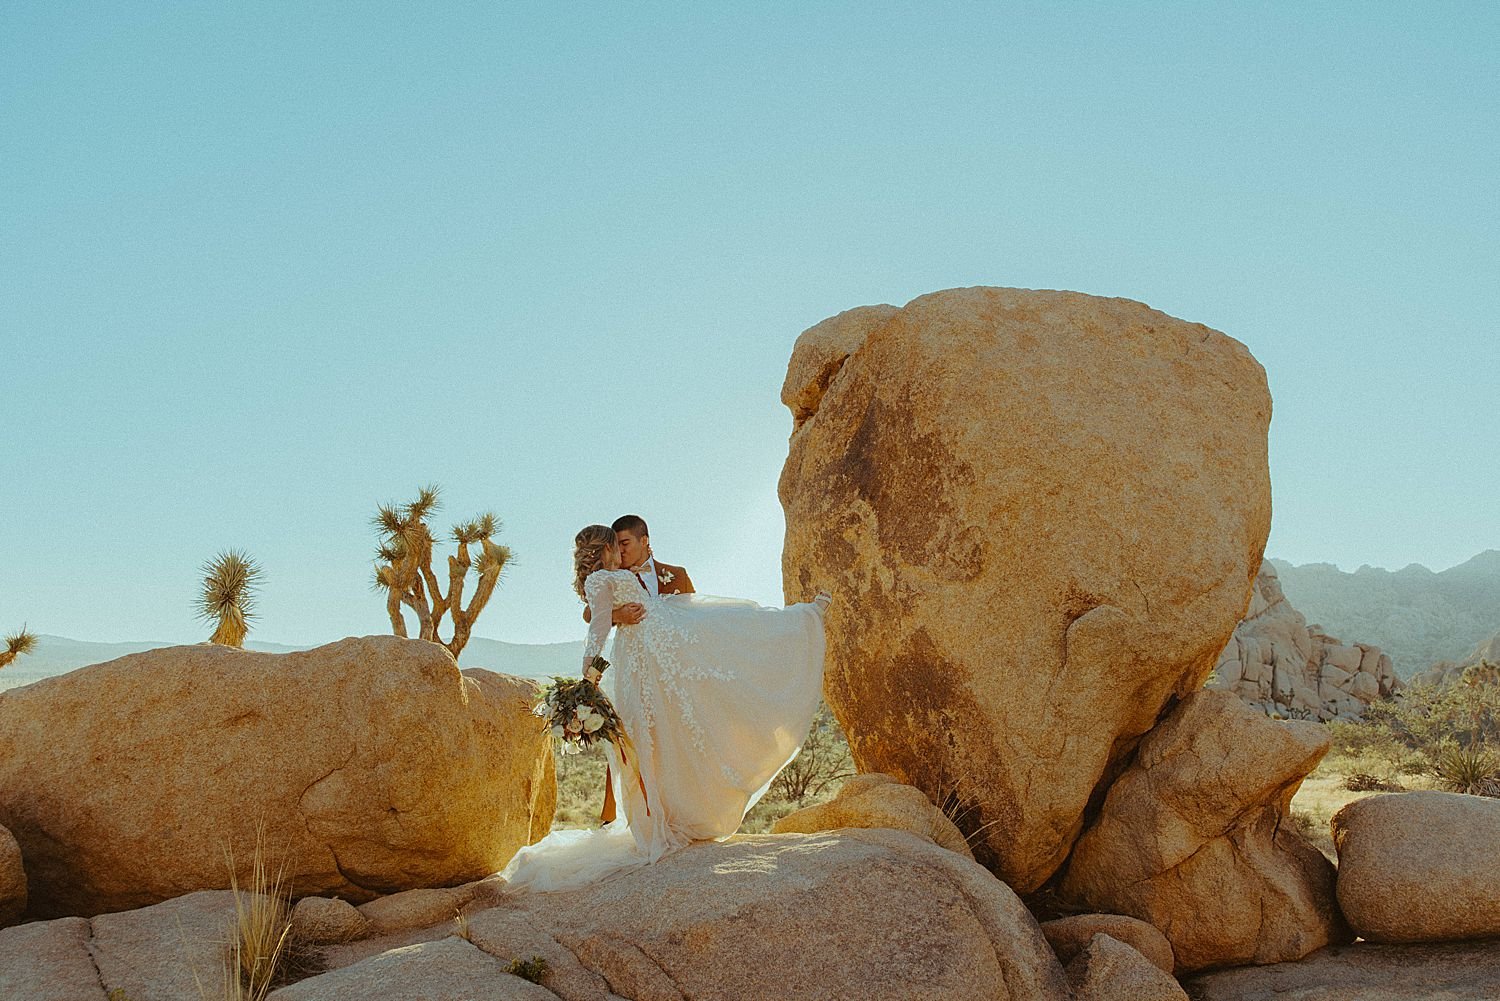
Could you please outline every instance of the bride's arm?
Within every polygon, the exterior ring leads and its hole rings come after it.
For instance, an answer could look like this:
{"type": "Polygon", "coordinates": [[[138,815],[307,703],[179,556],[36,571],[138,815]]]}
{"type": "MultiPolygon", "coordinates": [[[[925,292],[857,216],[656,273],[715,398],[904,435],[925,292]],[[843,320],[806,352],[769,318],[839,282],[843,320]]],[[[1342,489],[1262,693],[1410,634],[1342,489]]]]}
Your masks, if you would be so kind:
{"type": "Polygon", "coordinates": [[[583,655],[583,675],[588,678],[592,659],[601,653],[611,627],[611,612],[613,600],[612,581],[605,572],[595,572],[586,579],[584,587],[590,617],[586,644],[583,655]]]}

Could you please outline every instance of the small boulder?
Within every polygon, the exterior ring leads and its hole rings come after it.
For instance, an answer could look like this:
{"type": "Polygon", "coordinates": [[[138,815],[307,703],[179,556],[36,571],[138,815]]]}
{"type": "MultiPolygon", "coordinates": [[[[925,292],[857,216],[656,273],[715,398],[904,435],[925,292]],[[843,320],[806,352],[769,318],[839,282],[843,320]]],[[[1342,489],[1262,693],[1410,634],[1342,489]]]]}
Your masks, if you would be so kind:
{"type": "Polygon", "coordinates": [[[1065,965],[1088,946],[1096,934],[1104,934],[1131,947],[1168,974],[1174,973],[1175,961],[1171,944],[1161,932],[1148,923],[1125,915],[1107,914],[1080,914],[1041,923],[1041,930],[1061,962],[1065,965]]]}
{"type": "Polygon", "coordinates": [[[1500,937],[1500,866],[1496,866],[1496,851],[1500,844],[1500,800],[1438,791],[1415,791],[1368,797],[1346,805],[1332,819],[1333,838],[1339,861],[1336,896],[1345,916],[1358,935],[1372,942],[1403,943],[1500,937]]]}
{"type": "Polygon", "coordinates": [[[419,888],[375,899],[359,906],[357,911],[368,922],[370,933],[385,934],[436,925],[444,921],[453,921],[474,897],[474,883],[462,887],[448,888],[419,888]]]}
{"type": "Polygon", "coordinates": [[[930,839],[940,846],[969,858],[973,855],[964,837],[949,817],[936,807],[919,788],[897,782],[892,776],[879,773],[867,773],[850,778],[831,801],[797,810],[775,822],[772,829],[777,833],[814,833],[844,828],[886,828],[904,830],[930,839]]]}
{"type": "Polygon", "coordinates": [[[6,828],[0,826],[0,928],[15,923],[27,909],[27,881],[19,843],[6,828]]]}
{"type": "Polygon", "coordinates": [[[371,931],[370,921],[353,905],[342,899],[311,896],[300,899],[293,907],[291,917],[293,937],[298,941],[313,945],[337,944],[362,938],[371,931]]]}
{"type": "Polygon", "coordinates": [[[1098,932],[1067,966],[1066,973],[1076,1001],[1188,1001],[1188,996],[1176,980],[1136,950],[1106,934],[1098,932]]]}
{"type": "Polygon", "coordinates": [[[1160,930],[1171,943],[1179,972],[1214,966],[1274,962],[1297,958],[1328,944],[1352,939],[1334,904],[1334,866],[1301,836],[1287,814],[1292,795],[1328,749],[1330,738],[1323,726],[1308,722],[1278,722],[1252,709],[1231,692],[1202,690],[1188,697],[1141,742],[1135,759],[1109,790],[1097,819],[1078,842],[1059,890],[1065,899],[1093,910],[1135,916],[1160,930]]]}

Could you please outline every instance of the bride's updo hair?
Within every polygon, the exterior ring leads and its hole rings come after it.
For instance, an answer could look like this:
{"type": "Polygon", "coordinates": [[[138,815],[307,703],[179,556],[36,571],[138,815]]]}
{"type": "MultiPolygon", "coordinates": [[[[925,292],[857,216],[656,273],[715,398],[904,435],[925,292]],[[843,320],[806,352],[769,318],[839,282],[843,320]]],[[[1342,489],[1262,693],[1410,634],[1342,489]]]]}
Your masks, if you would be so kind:
{"type": "Polygon", "coordinates": [[[589,575],[603,567],[603,554],[607,548],[617,543],[616,532],[607,525],[590,525],[579,531],[575,537],[574,550],[574,561],[575,575],[574,588],[579,597],[585,599],[584,582],[589,575]]]}

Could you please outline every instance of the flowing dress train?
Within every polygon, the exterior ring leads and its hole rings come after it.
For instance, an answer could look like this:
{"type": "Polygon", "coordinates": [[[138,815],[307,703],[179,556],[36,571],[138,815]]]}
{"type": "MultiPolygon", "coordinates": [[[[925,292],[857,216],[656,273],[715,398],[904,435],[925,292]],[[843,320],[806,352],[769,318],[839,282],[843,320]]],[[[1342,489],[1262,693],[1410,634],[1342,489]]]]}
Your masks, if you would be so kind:
{"type": "Polygon", "coordinates": [[[613,608],[636,601],[646,607],[641,623],[616,629],[603,686],[634,746],[636,760],[621,761],[618,747],[606,745],[620,816],[604,828],[553,832],[535,844],[521,849],[503,871],[508,891],[572,889],[652,862],[691,841],[729,838],[781,769],[796,755],[815,715],[821,693],[825,642],[821,609],[812,602],[771,609],[751,601],[694,594],[653,596],[629,570],[600,570],[584,582],[591,620],[584,664],[603,650],[613,608]]]}

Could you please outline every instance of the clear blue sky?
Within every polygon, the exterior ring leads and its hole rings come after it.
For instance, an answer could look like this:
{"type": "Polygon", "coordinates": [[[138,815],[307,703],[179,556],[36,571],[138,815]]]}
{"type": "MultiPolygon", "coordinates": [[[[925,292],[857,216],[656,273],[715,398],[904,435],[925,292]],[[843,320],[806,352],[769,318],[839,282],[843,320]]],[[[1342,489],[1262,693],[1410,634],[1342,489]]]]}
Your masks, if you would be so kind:
{"type": "Polygon", "coordinates": [[[658,552],[691,568],[701,590],[778,600],[782,518],[774,492],[791,422],[777,395],[796,334],[841,309],[972,284],[1071,289],[1134,298],[1242,339],[1267,368],[1275,401],[1271,456],[1276,513],[1269,553],[1299,562],[1445,567],[1500,543],[1500,176],[1500,4],[1465,4],[303,4],[5,4],[0,27],[0,632],[20,626],[92,640],[207,638],[190,614],[198,564],[222,546],[248,548],[267,568],[257,639],[308,643],[388,628],[368,582],[373,504],[439,481],[453,519],[493,507],[520,559],[479,625],[479,634],[526,643],[579,638],[578,606],[569,589],[571,533],[629,510],[649,516],[658,552]]]}

